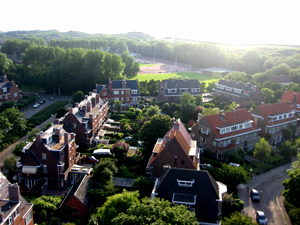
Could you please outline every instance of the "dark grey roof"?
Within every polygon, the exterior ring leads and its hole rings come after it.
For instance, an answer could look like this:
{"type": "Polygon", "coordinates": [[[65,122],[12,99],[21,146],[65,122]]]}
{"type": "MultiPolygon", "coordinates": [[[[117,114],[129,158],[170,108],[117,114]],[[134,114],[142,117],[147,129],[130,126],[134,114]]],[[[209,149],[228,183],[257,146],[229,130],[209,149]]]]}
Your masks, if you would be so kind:
{"type": "Polygon", "coordinates": [[[167,80],[163,80],[162,82],[165,86],[165,83],[167,83],[167,87],[168,89],[177,88],[200,88],[200,82],[196,79],[190,79],[178,80],[171,79],[167,80]]]}
{"type": "Polygon", "coordinates": [[[135,179],[126,178],[122,178],[117,177],[113,178],[113,180],[114,184],[115,182],[115,186],[122,187],[132,187],[132,186],[135,181],[135,179]]]}
{"type": "Polygon", "coordinates": [[[12,82],[11,82],[7,81],[9,82],[0,83],[0,87],[2,88],[2,91],[4,87],[5,88],[6,86],[6,91],[4,91],[3,90],[3,94],[8,94],[12,86],[12,82]]]}
{"type": "Polygon", "coordinates": [[[173,194],[179,195],[177,194],[190,195],[185,197],[190,201],[192,201],[190,197],[196,195],[196,199],[195,212],[197,217],[199,221],[203,222],[207,222],[214,223],[218,220],[218,202],[215,200],[219,199],[219,187],[217,183],[211,175],[206,171],[202,171],[182,169],[171,168],[163,175],[159,179],[159,183],[156,190],[157,195],[156,197],[162,198],[171,202],[173,198],[173,194]],[[178,184],[177,179],[180,180],[189,181],[194,180],[192,187],[180,187],[178,184]]]}
{"type": "MultiPolygon", "coordinates": [[[[131,94],[131,96],[139,96],[139,91],[138,82],[137,80],[126,80],[126,88],[130,88],[136,90],[138,90],[137,93],[138,94],[131,94]]],[[[115,89],[122,89],[122,83],[125,81],[121,80],[112,80],[112,88],[115,89]]]]}
{"type": "Polygon", "coordinates": [[[5,77],[4,76],[0,76],[0,83],[4,82],[5,77]]]}
{"type": "Polygon", "coordinates": [[[101,91],[105,88],[102,86],[105,86],[106,89],[109,89],[109,85],[99,85],[97,87],[96,85],[97,93],[101,93],[101,91]]]}
{"type": "Polygon", "coordinates": [[[89,192],[93,187],[93,183],[90,177],[86,175],[84,177],[75,183],[70,191],[62,203],[60,207],[61,207],[70,200],[73,196],[75,197],[84,205],[89,209],[91,207],[93,200],[90,195],[89,192]]]}

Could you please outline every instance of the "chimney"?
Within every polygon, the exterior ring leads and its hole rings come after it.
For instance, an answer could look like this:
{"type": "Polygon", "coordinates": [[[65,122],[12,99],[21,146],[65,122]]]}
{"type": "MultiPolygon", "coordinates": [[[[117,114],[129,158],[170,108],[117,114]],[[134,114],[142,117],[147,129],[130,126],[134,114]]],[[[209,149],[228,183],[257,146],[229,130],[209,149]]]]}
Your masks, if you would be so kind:
{"type": "Polygon", "coordinates": [[[174,128],[177,130],[179,130],[179,125],[181,122],[179,118],[178,119],[178,120],[174,122],[174,128]]]}
{"type": "Polygon", "coordinates": [[[55,120],[55,124],[58,124],[59,126],[60,122],[60,121],[57,117],[55,120]]]}
{"type": "Polygon", "coordinates": [[[165,144],[169,141],[170,135],[168,132],[164,137],[163,140],[165,144]]]}
{"type": "Polygon", "coordinates": [[[96,103],[99,103],[100,101],[100,94],[96,94],[96,103]]]}
{"type": "Polygon", "coordinates": [[[36,137],[36,142],[37,142],[41,141],[41,134],[40,133],[36,133],[35,135],[36,137]]]}
{"type": "MultiPolygon", "coordinates": [[[[99,86],[96,82],[96,88],[99,86]]],[[[94,90],[95,90],[95,89],[94,88],[94,90]]]]}
{"type": "Polygon", "coordinates": [[[171,126],[172,128],[175,122],[176,121],[174,117],[171,119],[171,126]]]}
{"type": "Polygon", "coordinates": [[[85,95],[85,99],[88,99],[88,95],[85,95]]]}
{"type": "Polygon", "coordinates": [[[225,115],[221,109],[220,113],[220,117],[224,122],[225,120],[225,115]]]}
{"type": "Polygon", "coordinates": [[[233,113],[235,113],[235,108],[233,108],[233,113]]]}
{"type": "Polygon", "coordinates": [[[79,105],[79,103],[75,103],[75,107],[78,107],[79,105]]]}
{"type": "Polygon", "coordinates": [[[297,102],[297,93],[293,93],[293,104],[291,105],[295,105],[297,102]]]}
{"type": "Polygon", "coordinates": [[[64,143],[65,145],[69,145],[69,135],[66,131],[66,133],[64,133],[64,143]]]}
{"type": "Polygon", "coordinates": [[[198,113],[197,118],[197,123],[201,123],[200,122],[202,118],[202,114],[200,113],[198,113]]]}
{"type": "Polygon", "coordinates": [[[97,89],[93,89],[93,93],[97,93],[97,89]]]}
{"type": "Polygon", "coordinates": [[[123,80],[122,83],[122,88],[126,88],[127,84],[126,80],[123,80]]]}
{"type": "Polygon", "coordinates": [[[92,92],[89,92],[89,96],[92,96],[92,92]]]}
{"type": "Polygon", "coordinates": [[[87,112],[91,112],[92,110],[92,103],[89,101],[88,100],[87,107],[87,112]]]}
{"type": "Polygon", "coordinates": [[[165,89],[167,89],[167,82],[165,82],[165,89]]]}
{"type": "Polygon", "coordinates": [[[70,108],[68,109],[70,114],[73,114],[73,108],[70,108]]]}
{"type": "Polygon", "coordinates": [[[15,184],[9,184],[8,190],[9,188],[9,200],[12,201],[16,202],[20,202],[20,192],[19,187],[17,183],[13,183],[15,184]]]}

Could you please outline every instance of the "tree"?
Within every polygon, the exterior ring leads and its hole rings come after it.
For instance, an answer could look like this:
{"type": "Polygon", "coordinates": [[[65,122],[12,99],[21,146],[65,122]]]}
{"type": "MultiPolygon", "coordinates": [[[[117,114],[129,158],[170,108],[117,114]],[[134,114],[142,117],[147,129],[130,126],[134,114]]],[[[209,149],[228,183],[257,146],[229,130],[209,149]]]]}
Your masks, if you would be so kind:
{"type": "Polygon", "coordinates": [[[3,164],[4,169],[7,169],[9,173],[8,172],[8,177],[9,179],[12,178],[13,174],[15,173],[16,165],[16,157],[13,155],[4,159],[3,164]]]}
{"type": "Polygon", "coordinates": [[[36,134],[39,133],[40,133],[40,129],[39,128],[35,128],[33,129],[28,133],[28,137],[29,141],[33,141],[33,139],[34,139],[36,134]]]}
{"type": "Polygon", "coordinates": [[[140,195],[140,198],[143,198],[147,196],[150,196],[151,192],[153,189],[154,184],[152,180],[146,179],[141,176],[135,180],[135,181],[132,186],[132,189],[133,191],[138,190],[140,195]]]}
{"type": "Polygon", "coordinates": [[[56,118],[60,118],[64,116],[68,111],[69,110],[64,107],[60,107],[57,111],[56,118]]]}
{"type": "Polygon", "coordinates": [[[25,142],[21,142],[16,145],[14,151],[13,149],[13,154],[16,156],[22,156],[22,151],[24,146],[26,146],[26,143],[25,142]]]}
{"type": "Polygon", "coordinates": [[[203,108],[202,113],[202,118],[203,118],[208,115],[218,114],[219,112],[219,108],[203,108]]]}
{"type": "Polygon", "coordinates": [[[242,225],[257,225],[257,223],[255,222],[253,222],[253,218],[248,215],[243,215],[239,212],[236,212],[232,214],[231,213],[230,217],[225,217],[222,221],[222,225],[231,225],[235,224],[242,225]]]}
{"type": "Polygon", "coordinates": [[[140,69],[140,65],[137,61],[136,63],[134,57],[130,56],[131,55],[127,52],[123,52],[122,57],[122,59],[126,66],[125,66],[123,74],[127,76],[127,77],[131,77],[136,76],[140,69]]]}
{"type": "Polygon", "coordinates": [[[227,152],[226,156],[226,160],[227,162],[231,162],[241,164],[245,163],[244,162],[244,157],[246,156],[246,152],[242,149],[239,149],[235,150],[227,152]]]}
{"type": "Polygon", "coordinates": [[[216,179],[217,180],[227,185],[228,190],[228,194],[229,193],[235,192],[238,185],[243,183],[247,183],[249,180],[249,173],[246,171],[245,171],[243,167],[240,167],[232,166],[228,164],[222,164],[221,168],[218,168],[216,179]]]}
{"type": "Polygon", "coordinates": [[[298,148],[297,144],[292,142],[293,141],[288,140],[282,143],[281,144],[279,148],[280,154],[285,158],[283,159],[288,160],[292,158],[292,157],[297,155],[298,148]]]}
{"type": "Polygon", "coordinates": [[[255,144],[254,157],[255,158],[264,162],[268,160],[270,158],[272,150],[271,147],[265,139],[266,138],[261,138],[259,143],[257,143],[255,144]]]}
{"type": "Polygon", "coordinates": [[[73,107],[75,106],[75,103],[77,103],[81,102],[84,98],[84,93],[82,91],[78,91],[76,92],[72,95],[72,99],[73,107]]]}
{"type": "MultiPolygon", "coordinates": [[[[296,208],[300,208],[300,168],[296,168],[289,170],[288,174],[289,178],[285,180],[282,184],[285,188],[285,190],[283,190],[282,194],[286,199],[289,203],[293,204],[296,208]]],[[[299,159],[299,155],[298,153],[298,157],[299,159]]]]}
{"type": "Polygon", "coordinates": [[[114,103],[115,106],[119,114],[120,114],[122,103],[122,101],[118,100],[117,99],[114,103]]]}
{"type": "Polygon", "coordinates": [[[102,173],[106,167],[108,169],[113,173],[114,176],[118,171],[118,169],[114,163],[112,159],[108,158],[102,158],[99,163],[93,168],[93,180],[97,182],[101,181],[102,173]]]}
{"type": "Polygon", "coordinates": [[[189,103],[193,103],[193,105],[195,101],[195,97],[191,95],[189,94],[191,93],[183,93],[181,99],[181,105],[189,103]]]}
{"type": "Polygon", "coordinates": [[[189,102],[182,104],[180,109],[180,113],[182,121],[185,123],[187,123],[190,119],[195,111],[196,107],[196,106],[194,102],[189,102]]]}
{"type": "Polygon", "coordinates": [[[229,105],[228,109],[224,110],[227,111],[231,111],[237,108],[238,106],[238,104],[234,102],[233,102],[229,105]]]}
{"type": "Polygon", "coordinates": [[[151,105],[150,107],[146,109],[146,114],[148,117],[152,117],[152,116],[160,114],[160,110],[158,105],[153,106],[151,105]]]}
{"type": "Polygon", "coordinates": [[[122,165],[126,157],[130,147],[129,144],[126,143],[122,141],[117,141],[113,146],[111,150],[111,151],[114,155],[114,156],[117,161],[117,165],[118,167],[122,165]]]}
{"type": "Polygon", "coordinates": [[[262,88],[261,91],[265,98],[267,102],[268,103],[272,103],[274,100],[274,91],[271,90],[267,88],[262,88]]]}
{"type": "Polygon", "coordinates": [[[107,197],[106,201],[102,207],[98,209],[97,215],[98,219],[101,223],[102,224],[111,224],[112,220],[116,217],[117,217],[119,213],[124,213],[134,204],[138,203],[139,201],[138,196],[139,198],[139,194],[136,190],[136,192],[129,192],[124,189],[122,193],[107,197]]]}
{"type": "Polygon", "coordinates": [[[203,100],[202,95],[198,95],[196,98],[196,102],[195,100],[196,106],[200,106],[203,102],[203,100]]]}
{"type": "Polygon", "coordinates": [[[177,205],[173,206],[170,202],[162,199],[155,198],[153,201],[148,198],[144,198],[139,202],[135,203],[130,206],[126,211],[119,214],[112,220],[112,224],[120,225],[125,224],[129,225],[140,224],[166,224],[164,225],[173,224],[187,224],[194,225],[198,224],[197,219],[194,213],[188,210],[185,206],[181,205],[177,205]]]}

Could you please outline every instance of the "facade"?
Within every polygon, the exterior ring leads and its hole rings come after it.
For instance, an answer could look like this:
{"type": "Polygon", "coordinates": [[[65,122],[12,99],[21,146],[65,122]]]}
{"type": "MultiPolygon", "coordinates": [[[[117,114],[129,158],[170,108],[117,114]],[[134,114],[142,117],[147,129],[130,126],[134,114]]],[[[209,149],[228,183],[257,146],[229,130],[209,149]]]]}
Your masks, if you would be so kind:
{"type": "Polygon", "coordinates": [[[139,105],[139,99],[140,101],[139,93],[138,80],[111,80],[109,77],[109,85],[100,85],[96,84],[97,93],[101,95],[99,96],[104,99],[106,98],[109,99],[113,99],[114,101],[118,100],[122,101],[122,107],[130,107],[128,106],[138,107],[139,105]]]}
{"type": "Polygon", "coordinates": [[[271,83],[278,83],[282,86],[291,84],[293,83],[291,75],[282,75],[278,76],[272,75],[271,80],[270,78],[271,83]]]}
{"type": "Polygon", "coordinates": [[[11,184],[4,175],[0,171],[0,210],[1,208],[0,215],[0,225],[14,224],[15,225],[34,225],[33,212],[33,204],[28,203],[20,194],[20,190],[18,184],[11,184]]]}
{"type": "Polygon", "coordinates": [[[227,192],[227,186],[219,182],[215,181],[213,177],[206,171],[201,171],[184,169],[170,168],[165,168],[164,174],[160,178],[156,180],[151,196],[151,200],[155,197],[167,200],[176,204],[185,205],[190,211],[195,212],[197,218],[200,224],[220,224],[220,218],[223,198],[223,194],[227,192]]]}
{"type": "Polygon", "coordinates": [[[256,143],[259,142],[260,138],[258,135],[261,130],[253,121],[250,114],[245,107],[244,109],[240,109],[227,112],[211,115],[205,116],[202,120],[202,115],[198,113],[198,118],[197,123],[192,129],[191,137],[199,143],[199,145],[205,148],[205,150],[209,150],[215,153],[218,160],[225,160],[227,152],[232,150],[243,149],[246,151],[254,149],[256,143]]]}
{"type": "Polygon", "coordinates": [[[75,133],[68,134],[63,128],[58,119],[55,124],[43,133],[36,134],[36,140],[32,143],[28,143],[23,149],[23,153],[25,153],[17,164],[17,174],[18,182],[24,191],[30,191],[34,189],[44,192],[47,187],[51,189],[63,189],[69,184],[76,181],[86,174],[90,174],[91,170],[75,164],[80,160],[80,153],[76,153],[75,133]]]}
{"type": "Polygon", "coordinates": [[[293,111],[299,116],[300,116],[300,93],[298,93],[290,91],[285,91],[285,92],[280,101],[282,103],[286,102],[290,104],[293,111]]]}
{"type": "Polygon", "coordinates": [[[185,128],[180,119],[177,120],[173,119],[171,128],[163,138],[158,138],[153,150],[152,154],[148,162],[146,170],[147,170],[147,174],[151,177],[157,177],[161,176],[163,169],[164,165],[169,165],[173,167],[199,170],[199,151],[197,146],[197,142],[193,140],[185,128]]]}
{"type": "MultiPolygon", "coordinates": [[[[86,95],[84,100],[79,103],[75,103],[75,108],[69,108],[69,112],[64,115],[64,117],[60,118],[63,127],[66,131],[71,132],[76,134],[76,144],[90,147],[92,146],[96,146],[99,142],[103,128],[108,117],[108,104],[107,100],[102,100],[99,94],[94,93],[90,93],[89,96],[86,95]]],[[[96,92],[96,90],[93,91],[96,92]]]]}
{"type": "Polygon", "coordinates": [[[9,81],[6,76],[5,74],[4,76],[0,76],[0,104],[1,102],[14,101],[18,101],[23,98],[22,97],[19,90],[18,85],[15,84],[14,81],[9,81]]]}
{"type": "Polygon", "coordinates": [[[249,83],[244,83],[236,81],[230,80],[220,80],[216,85],[214,91],[215,96],[220,96],[222,99],[240,104],[241,107],[246,107],[249,101],[253,101],[260,104],[262,102],[264,102],[264,97],[261,91],[261,88],[255,85],[253,85],[249,83]]]}
{"type": "Polygon", "coordinates": [[[251,113],[254,121],[261,129],[258,135],[265,136],[269,136],[269,144],[276,144],[282,141],[283,135],[283,129],[291,129],[295,128],[297,133],[299,132],[299,128],[297,126],[298,119],[295,114],[295,111],[293,111],[291,105],[286,102],[281,103],[267,104],[258,107],[251,113]]]}
{"type": "Polygon", "coordinates": [[[196,79],[190,79],[190,80],[186,78],[187,79],[181,80],[170,80],[172,79],[162,81],[158,92],[158,100],[162,100],[166,102],[176,102],[180,101],[181,98],[183,93],[188,93],[193,96],[196,97],[202,94],[201,89],[200,82],[196,79]]]}
{"type": "Polygon", "coordinates": [[[61,206],[60,204],[60,208],[61,208],[65,206],[71,206],[73,209],[71,216],[77,218],[79,218],[85,216],[87,212],[89,212],[93,204],[93,200],[90,195],[89,192],[93,187],[93,182],[89,176],[85,175],[82,179],[79,180],[74,184],[69,192],[62,202],[61,206]]]}

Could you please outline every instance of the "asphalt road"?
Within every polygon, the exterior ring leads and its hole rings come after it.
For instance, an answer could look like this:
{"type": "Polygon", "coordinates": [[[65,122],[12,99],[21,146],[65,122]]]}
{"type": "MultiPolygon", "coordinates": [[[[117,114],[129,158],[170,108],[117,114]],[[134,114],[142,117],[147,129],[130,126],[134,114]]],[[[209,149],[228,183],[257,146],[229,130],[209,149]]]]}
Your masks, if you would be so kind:
{"type": "Polygon", "coordinates": [[[249,188],[249,192],[247,189],[247,185],[240,185],[239,192],[239,198],[245,202],[243,213],[247,214],[253,218],[253,221],[256,221],[255,216],[256,209],[257,210],[263,211],[268,219],[268,225],[291,225],[288,215],[287,215],[283,205],[283,198],[281,195],[281,193],[284,188],[282,184],[283,181],[288,178],[288,177],[285,171],[292,165],[289,163],[260,175],[253,175],[252,181],[248,184],[249,188]],[[253,188],[259,191],[261,199],[260,202],[252,202],[250,195],[250,190],[253,188]]]}

